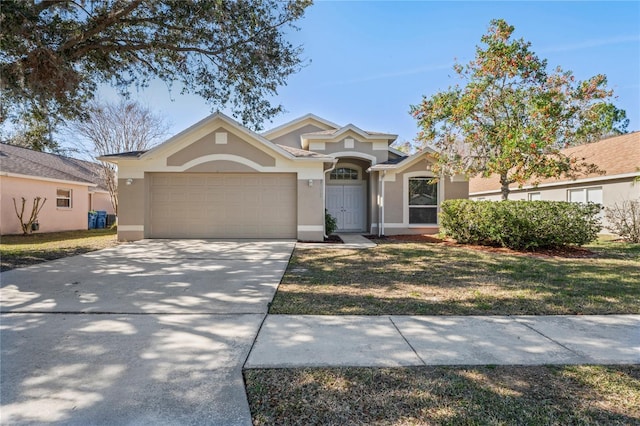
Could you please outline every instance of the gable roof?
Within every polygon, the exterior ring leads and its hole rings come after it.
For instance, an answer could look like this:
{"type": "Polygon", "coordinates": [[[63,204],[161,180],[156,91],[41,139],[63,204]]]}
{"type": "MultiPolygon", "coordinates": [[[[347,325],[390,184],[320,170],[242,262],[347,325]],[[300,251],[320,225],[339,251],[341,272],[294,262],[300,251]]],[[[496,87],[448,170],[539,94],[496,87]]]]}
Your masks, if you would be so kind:
{"type": "Polygon", "coordinates": [[[289,128],[294,129],[309,121],[315,122],[331,129],[337,129],[341,127],[341,126],[337,124],[316,115],[309,113],[285,123],[272,129],[266,131],[262,133],[262,136],[268,139],[274,138],[284,130],[289,128]]]}
{"type": "Polygon", "coordinates": [[[380,132],[366,131],[350,123],[345,126],[336,129],[306,133],[301,136],[302,144],[305,148],[305,142],[312,140],[325,139],[329,138],[334,139],[350,131],[353,132],[366,139],[384,140],[388,142],[394,141],[398,136],[394,134],[380,132]]]}
{"type": "Polygon", "coordinates": [[[99,159],[118,164],[118,159],[139,160],[150,159],[157,155],[161,155],[168,150],[175,144],[179,143],[185,138],[202,131],[216,121],[221,121],[239,133],[255,141],[272,152],[277,153],[286,158],[296,160],[330,160],[330,158],[322,155],[301,155],[292,152],[281,145],[276,144],[265,138],[261,135],[247,128],[235,120],[220,112],[217,112],[212,114],[184,130],[171,137],[162,143],[146,151],[136,151],[121,153],[117,153],[101,156],[99,159]]]}
{"type": "MultiPolygon", "coordinates": [[[[592,143],[567,148],[561,151],[568,156],[589,163],[595,164],[606,173],[602,175],[596,173],[579,175],[578,179],[597,177],[604,178],[636,173],[640,174],[637,169],[640,165],[640,130],[632,133],[611,137],[592,143]]],[[[470,179],[470,194],[485,192],[500,191],[499,177],[494,175],[488,178],[476,177],[470,179]]],[[[562,182],[571,182],[575,179],[565,178],[549,178],[541,181],[539,185],[562,182]]],[[[513,184],[512,188],[517,188],[517,184],[513,184]]]]}
{"type": "Polygon", "coordinates": [[[371,166],[367,171],[378,171],[387,170],[400,171],[406,168],[415,163],[424,157],[432,154],[436,151],[426,146],[424,149],[417,152],[409,156],[404,156],[393,159],[371,166]]]}
{"type": "Polygon", "coordinates": [[[65,156],[37,151],[0,142],[0,172],[5,175],[17,175],[79,183],[105,190],[100,177],[101,170],[99,164],[65,156]]]}

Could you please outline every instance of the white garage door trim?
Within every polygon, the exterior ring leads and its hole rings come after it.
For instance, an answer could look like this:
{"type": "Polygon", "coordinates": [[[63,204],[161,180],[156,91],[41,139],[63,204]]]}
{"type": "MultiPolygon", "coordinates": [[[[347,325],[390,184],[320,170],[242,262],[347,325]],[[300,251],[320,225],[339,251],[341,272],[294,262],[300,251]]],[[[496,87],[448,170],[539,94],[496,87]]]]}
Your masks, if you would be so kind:
{"type": "Polygon", "coordinates": [[[151,173],[147,218],[149,225],[147,238],[297,238],[297,179],[294,173],[151,173]]]}

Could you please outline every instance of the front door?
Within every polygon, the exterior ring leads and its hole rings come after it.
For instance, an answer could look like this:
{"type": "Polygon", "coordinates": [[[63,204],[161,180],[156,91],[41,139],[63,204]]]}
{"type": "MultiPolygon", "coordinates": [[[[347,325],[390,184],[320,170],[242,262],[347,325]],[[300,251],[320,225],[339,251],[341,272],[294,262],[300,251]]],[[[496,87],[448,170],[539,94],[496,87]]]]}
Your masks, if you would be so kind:
{"type": "Polygon", "coordinates": [[[359,185],[327,185],[327,192],[326,208],[331,215],[336,218],[338,231],[351,231],[360,232],[364,230],[364,212],[363,207],[364,203],[363,196],[363,186],[359,185]]]}

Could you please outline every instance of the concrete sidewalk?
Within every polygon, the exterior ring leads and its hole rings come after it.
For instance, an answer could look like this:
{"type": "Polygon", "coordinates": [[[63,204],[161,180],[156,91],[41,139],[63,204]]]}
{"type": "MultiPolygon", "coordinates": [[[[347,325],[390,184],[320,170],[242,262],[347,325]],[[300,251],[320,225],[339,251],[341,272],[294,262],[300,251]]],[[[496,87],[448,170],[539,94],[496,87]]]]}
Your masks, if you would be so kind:
{"type": "Polygon", "coordinates": [[[419,366],[426,365],[535,365],[558,364],[640,364],[640,315],[572,316],[325,316],[268,315],[260,331],[244,368],[352,366],[372,367],[419,366]]]}

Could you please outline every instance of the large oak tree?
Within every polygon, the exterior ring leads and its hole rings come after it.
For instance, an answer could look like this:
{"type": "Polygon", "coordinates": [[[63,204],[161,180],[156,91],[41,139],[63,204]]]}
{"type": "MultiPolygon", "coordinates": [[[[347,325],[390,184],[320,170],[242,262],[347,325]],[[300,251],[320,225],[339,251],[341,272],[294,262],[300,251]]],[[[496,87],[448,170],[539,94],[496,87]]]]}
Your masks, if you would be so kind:
{"type": "Polygon", "coordinates": [[[131,86],[144,86],[157,77],[170,86],[178,82],[181,91],[200,95],[216,109],[227,107],[244,123],[258,129],[264,119],[270,118],[283,109],[268,100],[302,64],[300,47],[292,45],[287,39],[287,32],[302,15],[311,0],[3,0],[0,9],[0,84],[3,100],[0,121],[18,117],[48,123],[80,117],[101,83],[111,84],[126,94],[131,86]]]}
{"type": "Polygon", "coordinates": [[[512,39],[514,28],[503,20],[492,20],[488,33],[481,37],[482,45],[477,47],[475,59],[466,65],[456,64],[453,68],[465,86],[456,85],[422,100],[420,104],[411,107],[411,111],[421,129],[417,139],[422,143],[432,145],[437,151],[437,170],[449,174],[465,173],[469,176],[479,175],[486,177],[496,174],[500,179],[502,198],[507,200],[511,183],[536,182],[543,178],[566,175],[570,177],[581,171],[595,171],[595,167],[577,158],[569,158],[560,151],[565,147],[594,141],[605,136],[626,132],[626,113],[610,103],[614,92],[608,89],[605,75],[597,75],[585,81],[577,81],[571,72],[557,68],[551,72],[547,68],[547,61],[538,57],[530,48],[531,44],[521,39],[512,39]]]}

